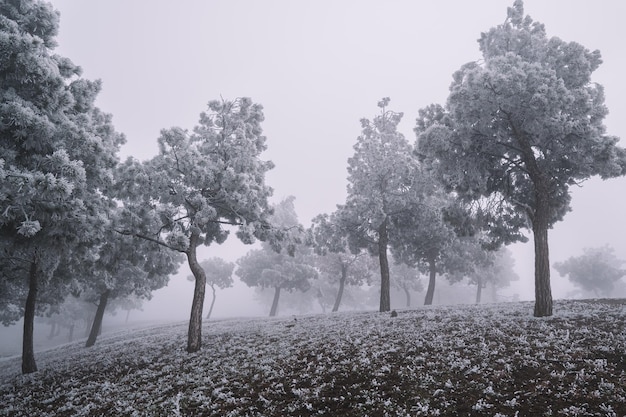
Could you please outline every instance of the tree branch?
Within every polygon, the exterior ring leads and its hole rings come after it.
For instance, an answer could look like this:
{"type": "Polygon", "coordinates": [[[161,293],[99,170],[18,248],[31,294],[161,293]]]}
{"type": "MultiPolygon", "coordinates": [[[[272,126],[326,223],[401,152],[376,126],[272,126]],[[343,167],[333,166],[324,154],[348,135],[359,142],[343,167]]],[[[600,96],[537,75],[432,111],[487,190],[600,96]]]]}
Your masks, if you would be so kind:
{"type": "Polygon", "coordinates": [[[166,248],[182,253],[186,253],[186,251],[173,247],[162,241],[157,238],[153,238],[153,237],[141,234],[128,231],[114,230],[116,232],[122,235],[135,237],[143,239],[154,243],[166,248]]]}

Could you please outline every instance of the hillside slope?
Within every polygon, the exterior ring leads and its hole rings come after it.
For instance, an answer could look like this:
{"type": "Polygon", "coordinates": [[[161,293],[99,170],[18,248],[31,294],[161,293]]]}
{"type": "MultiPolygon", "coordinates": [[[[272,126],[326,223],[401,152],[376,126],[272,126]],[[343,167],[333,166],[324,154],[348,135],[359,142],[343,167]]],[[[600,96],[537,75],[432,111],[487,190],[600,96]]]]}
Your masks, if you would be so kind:
{"type": "Polygon", "coordinates": [[[229,320],[205,323],[203,350],[192,355],[185,352],[186,325],[163,326],[104,338],[90,350],[76,344],[38,354],[39,373],[23,376],[19,374],[19,359],[0,360],[0,415],[15,416],[91,415],[150,416],[301,416],[324,415],[372,416],[626,416],[626,300],[601,300],[597,301],[558,301],[552,318],[533,319],[531,303],[424,308],[399,312],[396,318],[387,313],[350,313],[271,319],[229,320]]]}

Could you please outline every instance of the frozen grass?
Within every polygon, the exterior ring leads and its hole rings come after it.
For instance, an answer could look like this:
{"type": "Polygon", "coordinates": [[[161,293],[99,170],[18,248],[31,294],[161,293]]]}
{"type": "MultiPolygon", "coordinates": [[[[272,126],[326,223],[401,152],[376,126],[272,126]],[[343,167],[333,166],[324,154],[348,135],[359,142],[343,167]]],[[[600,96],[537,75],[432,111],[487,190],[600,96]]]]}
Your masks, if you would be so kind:
{"type": "Polygon", "coordinates": [[[514,416],[626,416],[626,300],[621,300],[557,301],[553,318],[531,318],[532,303],[425,308],[400,312],[394,319],[387,313],[350,313],[270,319],[229,320],[204,324],[204,348],[196,354],[185,353],[186,325],[182,324],[118,334],[98,341],[95,347],[86,350],[80,343],[38,354],[39,373],[20,376],[18,358],[0,361],[0,414],[15,416],[89,415],[164,416],[514,416]]]}

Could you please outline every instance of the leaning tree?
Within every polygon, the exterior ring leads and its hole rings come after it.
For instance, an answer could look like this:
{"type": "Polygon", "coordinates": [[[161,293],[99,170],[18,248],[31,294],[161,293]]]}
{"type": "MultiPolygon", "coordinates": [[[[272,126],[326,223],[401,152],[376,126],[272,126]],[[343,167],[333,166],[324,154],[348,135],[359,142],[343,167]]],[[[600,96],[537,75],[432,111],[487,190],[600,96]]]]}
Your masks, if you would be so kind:
{"type": "Polygon", "coordinates": [[[497,206],[496,212],[501,214],[501,220],[512,228],[526,227],[532,229],[535,249],[535,316],[550,316],[552,312],[548,242],[548,230],[570,210],[570,187],[596,174],[605,179],[626,174],[626,150],[616,145],[618,138],[607,135],[603,120],[607,113],[602,86],[592,81],[591,76],[601,63],[600,52],[588,50],[579,44],[547,36],[544,26],[524,14],[522,0],[515,0],[504,23],[482,34],[478,42],[484,59],[463,65],[454,75],[445,110],[440,108],[442,117],[432,117],[417,127],[420,154],[461,197],[468,200],[486,199],[497,206]]]}
{"type": "Polygon", "coordinates": [[[151,299],[152,292],[168,285],[170,276],[176,274],[183,257],[179,253],[160,247],[156,247],[146,240],[140,240],[115,232],[124,228],[120,209],[113,211],[110,228],[103,233],[104,242],[98,247],[98,252],[94,261],[84,264],[81,272],[84,278],[80,280],[83,298],[96,304],[96,311],[85,347],[90,347],[94,345],[100,332],[105,311],[110,301],[131,297],[141,299],[151,299]]]}
{"type": "Polygon", "coordinates": [[[274,166],[260,157],[266,146],[266,137],[262,135],[261,123],[264,119],[261,105],[253,103],[250,98],[241,98],[231,101],[209,101],[209,111],[201,113],[199,123],[191,133],[179,128],[163,129],[158,139],[159,155],[143,163],[130,159],[121,165],[121,179],[117,184],[118,197],[123,201],[129,221],[126,228],[119,231],[184,254],[195,280],[195,284],[188,331],[187,351],[193,353],[201,348],[201,326],[206,283],[206,275],[197,258],[197,247],[214,243],[223,244],[232,228],[243,243],[250,244],[257,239],[270,240],[277,246],[282,233],[270,227],[267,219],[271,212],[268,199],[273,190],[265,184],[265,173],[274,166]]]}
{"type": "MultiPolygon", "coordinates": [[[[212,314],[216,299],[216,287],[222,289],[232,287],[234,282],[232,277],[235,264],[218,257],[214,257],[200,261],[200,265],[204,271],[206,276],[206,284],[211,288],[212,296],[210,307],[205,318],[208,320],[212,314]]],[[[195,277],[191,275],[186,278],[190,281],[194,281],[195,277]]]]}

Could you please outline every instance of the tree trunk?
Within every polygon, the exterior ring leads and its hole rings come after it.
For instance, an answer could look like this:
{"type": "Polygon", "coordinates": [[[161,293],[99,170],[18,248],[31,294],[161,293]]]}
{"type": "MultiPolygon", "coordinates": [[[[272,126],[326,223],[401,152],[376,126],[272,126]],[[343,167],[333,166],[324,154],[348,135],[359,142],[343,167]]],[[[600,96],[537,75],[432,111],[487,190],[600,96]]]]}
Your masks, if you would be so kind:
{"type": "Polygon", "coordinates": [[[127,311],[125,319],[125,324],[127,324],[129,320],[129,316],[131,311],[130,307],[127,311]]]}
{"type": "Polygon", "coordinates": [[[88,337],[90,332],[91,326],[90,328],[90,323],[94,323],[93,322],[95,319],[95,313],[94,313],[91,318],[90,320],[85,319],[84,322],[84,337],[88,337]]]}
{"type": "Polygon", "coordinates": [[[216,298],[216,292],[214,284],[211,284],[210,286],[212,290],[212,301],[208,312],[206,318],[207,320],[210,319],[214,306],[216,298]]]}
{"type": "Polygon", "coordinates": [[[390,311],[390,280],[389,267],[387,255],[388,240],[387,219],[385,219],[378,229],[379,241],[378,243],[379,259],[381,274],[381,284],[380,305],[379,312],[386,312],[390,311]]]}
{"type": "Polygon", "coordinates": [[[547,205],[546,198],[541,198],[539,191],[537,194],[537,206],[533,223],[534,244],[535,252],[535,298],[534,317],[540,317],[551,316],[553,312],[552,298],[550,280],[549,248],[548,243],[548,219],[549,211],[547,205]]]}
{"type": "Polygon", "coordinates": [[[434,257],[430,257],[428,260],[429,266],[429,282],[425,298],[424,305],[432,305],[434,295],[436,279],[436,263],[434,257]]]}
{"type": "Polygon", "coordinates": [[[196,247],[198,246],[199,234],[195,232],[191,234],[190,240],[189,249],[186,253],[190,269],[195,279],[195,285],[188,332],[188,339],[187,352],[191,353],[199,351],[201,347],[201,339],[202,313],[205,295],[206,277],[204,270],[197,261],[196,247]]]}
{"type": "Polygon", "coordinates": [[[326,314],[326,304],[324,300],[324,296],[322,290],[318,288],[318,293],[316,298],[317,298],[319,304],[322,309],[322,313],[325,314],[326,314]]]}
{"type": "Polygon", "coordinates": [[[282,287],[278,286],[276,288],[275,286],[275,291],[273,300],[270,312],[270,317],[272,317],[276,316],[278,308],[279,300],[280,296],[281,288],[282,287]]]}
{"type": "Polygon", "coordinates": [[[90,347],[94,345],[96,341],[98,335],[100,334],[101,330],[104,312],[105,311],[108,300],[111,291],[107,289],[101,294],[99,302],[94,319],[93,321],[88,339],[87,339],[85,347],[90,347]]]}
{"type": "Polygon", "coordinates": [[[492,282],[490,286],[491,286],[491,298],[494,303],[498,302],[497,286],[496,286],[495,282],[492,282]]]}
{"type": "Polygon", "coordinates": [[[409,289],[405,286],[402,287],[405,293],[406,299],[406,307],[409,308],[411,307],[411,295],[409,289]]]}
{"type": "Polygon", "coordinates": [[[38,280],[37,261],[34,259],[30,266],[29,275],[29,289],[25,305],[24,318],[23,346],[22,359],[22,370],[23,374],[31,373],[37,371],[37,368],[34,355],[34,321],[36,305],[36,299],[38,291],[38,280]]]}
{"type": "Polygon", "coordinates": [[[476,293],[475,304],[480,304],[481,302],[482,290],[483,286],[482,283],[482,279],[479,277],[477,280],[477,289],[476,293]]]}
{"type": "Polygon", "coordinates": [[[73,336],[75,325],[73,322],[69,327],[68,343],[73,341],[73,336]]]}
{"type": "Polygon", "coordinates": [[[50,332],[48,336],[48,339],[52,339],[56,334],[56,323],[54,320],[51,324],[51,327],[50,332]]]}
{"type": "Polygon", "coordinates": [[[347,276],[347,265],[344,263],[342,263],[341,268],[341,277],[339,283],[339,287],[335,301],[332,311],[333,312],[337,312],[341,302],[343,295],[345,287],[345,284],[347,276]]]}
{"type": "Polygon", "coordinates": [[[534,186],[534,193],[535,203],[534,212],[528,212],[531,218],[534,238],[535,262],[535,298],[534,317],[552,316],[552,299],[550,283],[550,272],[548,238],[548,229],[551,215],[550,202],[553,192],[550,186],[549,176],[543,173],[537,162],[529,139],[511,123],[511,127],[521,147],[525,164],[534,186]]]}

